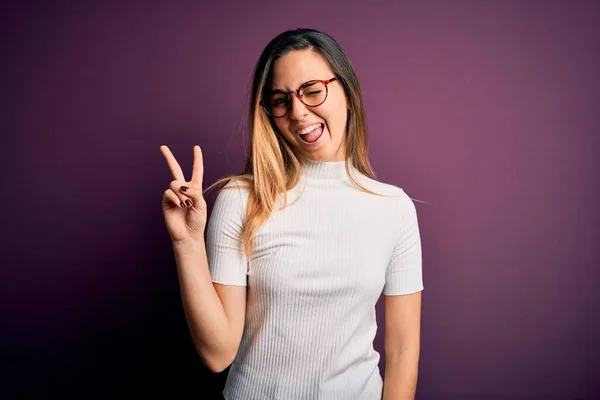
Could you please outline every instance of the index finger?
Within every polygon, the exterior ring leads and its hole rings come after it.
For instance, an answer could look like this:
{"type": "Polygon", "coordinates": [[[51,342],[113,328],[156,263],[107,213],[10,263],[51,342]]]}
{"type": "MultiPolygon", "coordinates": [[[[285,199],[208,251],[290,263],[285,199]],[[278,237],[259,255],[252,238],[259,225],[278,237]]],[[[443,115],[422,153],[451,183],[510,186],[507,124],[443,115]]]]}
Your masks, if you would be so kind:
{"type": "Polygon", "coordinates": [[[203,164],[203,159],[202,152],[200,146],[195,145],[193,149],[194,156],[193,161],[193,169],[191,181],[192,182],[199,187],[202,188],[203,176],[204,171],[203,164]]]}
{"type": "Polygon", "coordinates": [[[171,151],[166,145],[161,145],[160,149],[168,164],[174,179],[179,180],[186,181],[182,170],[171,151]]]}

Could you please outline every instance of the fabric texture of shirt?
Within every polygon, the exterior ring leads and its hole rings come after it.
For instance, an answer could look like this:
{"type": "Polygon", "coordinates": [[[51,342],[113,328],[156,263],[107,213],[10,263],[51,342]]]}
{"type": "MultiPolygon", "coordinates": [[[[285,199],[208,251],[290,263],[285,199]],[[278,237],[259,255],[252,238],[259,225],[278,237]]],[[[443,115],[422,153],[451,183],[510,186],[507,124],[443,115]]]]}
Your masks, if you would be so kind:
{"type": "MultiPolygon", "coordinates": [[[[347,175],[344,162],[307,162],[299,184],[288,192],[288,206],[283,208],[283,196],[278,201],[278,207],[255,234],[253,255],[248,259],[242,251],[240,239],[246,213],[247,193],[245,189],[235,188],[222,190],[216,198],[207,226],[207,254],[211,278],[214,283],[247,286],[245,325],[239,349],[229,371],[223,393],[226,400],[381,400],[383,383],[378,366],[380,355],[373,347],[377,326],[375,306],[381,295],[401,295],[423,291],[421,243],[415,205],[403,189],[368,178],[352,167],[353,175],[367,189],[386,196],[379,196],[364,192],[354,186],[347,175]]],[[[226,186],[236,185],[232,180],[226,186]]]]}

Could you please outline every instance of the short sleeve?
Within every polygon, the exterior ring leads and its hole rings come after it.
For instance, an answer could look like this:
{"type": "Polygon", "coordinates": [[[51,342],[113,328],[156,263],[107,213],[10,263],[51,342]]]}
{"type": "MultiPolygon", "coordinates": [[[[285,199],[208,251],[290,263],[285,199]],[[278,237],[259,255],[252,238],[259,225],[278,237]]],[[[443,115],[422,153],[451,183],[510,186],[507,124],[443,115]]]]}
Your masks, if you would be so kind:
{"type": "Polygon", "coordinates": [[[416,210],[414,203],[407,194],[403,192],[400,200],[399,235],[395,243],[392,255],[386,271],[386,279],[383,292],[384,295],[401,295],[414,293],[423,290],[421,241],[416,210]]]}
{"type": "Polygon", "coordinates": [[[245,199],[241,189],[236,187],[239,183],[231,179],[217,195],[207,224],[206,239],[206,247],[209,270],[212,282],[229,285],[247,286],[248,262],[241,245],[241,237],[245,215],[245,199]]]}

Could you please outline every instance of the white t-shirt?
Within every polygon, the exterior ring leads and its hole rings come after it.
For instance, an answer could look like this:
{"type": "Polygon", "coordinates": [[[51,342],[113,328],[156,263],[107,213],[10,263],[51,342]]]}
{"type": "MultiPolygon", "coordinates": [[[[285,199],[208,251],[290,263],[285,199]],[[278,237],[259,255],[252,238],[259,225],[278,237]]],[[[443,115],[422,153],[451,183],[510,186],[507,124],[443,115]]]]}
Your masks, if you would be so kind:
{"type": "Polygon", "coordinates": [[[406,193],[398,187],[372,180],[352,168],[353,174],[368,189],[391,197],[378,196],[361,191],[354,186],[347,175],[344,162],[310,162],[304,167],[302,180],[288,194],[288,207],[276,209],[255,235],[253,255],[248,260],[241,249],[240,238],[246,212],[247,192],[243,189],[224,189],[217,197],[207,225],[207,254],[212,281],[226,285],[247,285],[247,304],[245,326],[239,350],[231,366],[223,394],[227,400],[306,400],[310,399],[335,400],[381,400],[383,383],[378,367],[380,356],[372,345],[377,330],[375,306],[381,295],[397,295],[414,293],[423,290],[421,244],[415,206],[406,193]]]}

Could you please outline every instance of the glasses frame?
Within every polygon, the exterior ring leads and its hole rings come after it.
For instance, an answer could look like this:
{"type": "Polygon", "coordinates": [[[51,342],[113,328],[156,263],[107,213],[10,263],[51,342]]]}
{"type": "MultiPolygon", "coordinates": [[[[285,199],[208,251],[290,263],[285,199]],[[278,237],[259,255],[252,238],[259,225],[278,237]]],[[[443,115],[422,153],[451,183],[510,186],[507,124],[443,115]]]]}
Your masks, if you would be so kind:
{"type": "Polygon", "coordinates": [[[263,108],[268,115],[274,118],[280,118],[284,117],[290,113],[291,107],[291,95],[295,94],[299,101],[307,107],[316,107],[322,105],[326,100],[328,96],[328,84],[338,79],[336,76],[328,80],[311,80],[306,82],[301,85],[298,89],[287,92],[282,92],[290,102],[290,105],[287,110],[285,114],[279,116],[275,116],[269,112],[269,109],[265,103],[265,101],[263,98],[259,103],[263,108]],[[310,83],[321,83],[325,85],[326,94],[322,102],[316,105],[309,105],[304,102],[300,93],[300,89],[310,83]]]}

